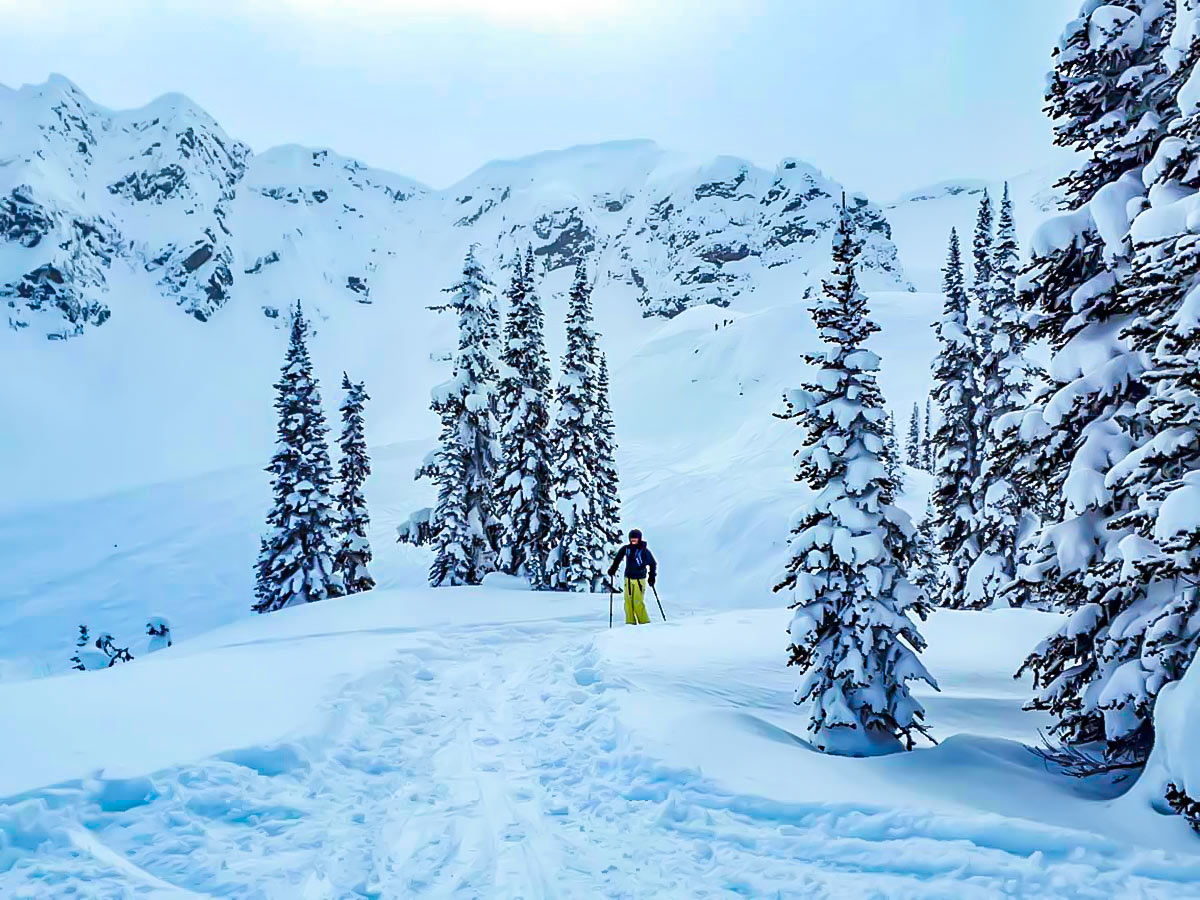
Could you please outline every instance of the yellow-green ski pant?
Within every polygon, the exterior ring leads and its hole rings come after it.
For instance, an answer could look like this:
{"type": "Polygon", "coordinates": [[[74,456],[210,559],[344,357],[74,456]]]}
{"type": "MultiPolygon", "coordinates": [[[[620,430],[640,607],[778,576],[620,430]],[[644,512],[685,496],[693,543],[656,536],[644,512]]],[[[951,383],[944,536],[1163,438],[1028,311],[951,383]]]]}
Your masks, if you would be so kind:
{"type": "Polygon", "coordinates": [[[626,620],[626,624],[649,624],[649,618],[644,603],[644,599],[647,583],[645,579],[637,579],[625,578],[624,605],[626,620]]]}

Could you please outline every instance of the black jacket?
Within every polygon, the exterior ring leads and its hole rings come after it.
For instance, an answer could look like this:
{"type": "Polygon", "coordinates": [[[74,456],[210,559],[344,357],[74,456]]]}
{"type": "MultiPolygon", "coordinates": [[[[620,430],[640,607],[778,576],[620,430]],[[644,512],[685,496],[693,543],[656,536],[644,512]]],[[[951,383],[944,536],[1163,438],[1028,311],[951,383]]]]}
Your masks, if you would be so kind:
{"type": "Polygon", "coordinates": [[[656,579],[657,563],[645,542],[640,542],[636,548],[628,544],[624,545],[617,553],[609,570],[609,575],[614,576],[623,558],[625,562],[625,578],[639,580],[647,578],[647,571],[651,580],[656,579]]]}

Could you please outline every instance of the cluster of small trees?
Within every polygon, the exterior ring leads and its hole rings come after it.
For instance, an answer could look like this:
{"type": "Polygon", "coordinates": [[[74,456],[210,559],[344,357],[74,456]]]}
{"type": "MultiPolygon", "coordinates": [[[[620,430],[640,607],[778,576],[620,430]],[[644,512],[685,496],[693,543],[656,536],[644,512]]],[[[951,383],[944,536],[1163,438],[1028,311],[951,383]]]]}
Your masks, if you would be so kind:
{"type": "MultiPolygon", "coordinates": [[[[120,663],[133,661],[134,658],[128,647],[117,647],[115,636],[105,631],[93,638],[89,631],[88,625],[84,624],[79,626],[75,652],[70,659],[72,669],[80,671],[108,668],[120,663]]],[[[172,637],[169,622],[162,616],[153,616],[146,623],[146,633],[149,637],[146,652],[150,653],[172,646],[172,637]]]]}
{"type": "MultiPolygon", "coordinates": [[[[1058,144],[1079,151],[1080,166],[1063,180],[1067,210],[1043,224],[1033,238],[1028,265],[1019,275],[1010,204],[1003,203],[994,237],[989,202],[982,204],[973,242],[974,279],[967,288],[957,235],[951,236],[936,375],[941,422],[934,436],[934,583],[940,604],[963,607],[1034,603],[1070,614],[1023,662],[1038,692],[1029,706],[1053,716],[1048,754],[1077,773],[1141,766],[1154,745],[1154,702],[1164,686],[1182,677],[1200,645],[1200,279],[1200,246],[1192,213],[1200,199],[1200,8],[1197,4],[1126,0],[1113,4],[1086,3],[1057,46],[1047,97],[1058,144]],[[1033,378],[1023,348],[1036,340],[1050,347],[1049,369],[1033,378]]],[[[1175,787],[1168,802],[1200,825],[1200,803],[1175,787]]]]}
{"type": "Polygon", "coordinates": [[[932,397],[927,397],[923,420],[918,404],[914,402],[905,442],[905,463],[912,468],[928,472],[932,472],[933,450],[931,429],[932,425],[932,397]]]}
{"type": "Polygon", "coordinates": [[[308,326],[298,301],[294,311],[288,349],[276,390],[275,408],[278,414],[276,451],[267,469],[273,476],[274,503],[267,517],[268,532],[262,537],[256,567],[254,611],[262,613],[373,588],[375,584],[367,568],[372,555],[367,535],[369,520],[362,487],[371,470],[364,437],[363,405],[369,398],[362,383],[353,383],[343,374],[341,453],[336,487],[327,436],[328,429],[307,345],[308,326]]]}
{"type": "MultiPolygon", "coordinates": [[[[934,363],[934,396],[941,418],[922,454],[934,474],[930,526],[931,548],[923,563],[929,568],[924,576],[942,607],[977,609],[1024,602],[1021,594],[1010,589],[1016,575],[1019,537],[1036,526],[1034,484],[1012,477],[1011,461],[1018,420],[1013,414],[1024,406],[1035,376],[1026,356],[1028,336],[1023,328],[1016,293],[1019,259],[1011,199],[1006,185],[995,228],[992,202],[986,191],[980,204],[972,243],[973,277],[968,288],[958,233],[951,232],[943,285],[945,307],[936,328],[941,350],[934,363]]],[[[931,411],[927,407],[925,429],[930,432],[931,411]]]]}
{"type": "Polygon", "coordinates": [[[432,586],[478,584],[491,571],[522,576],[538,589],[589,591],[603,583],[609,550],[620,541],[615,438],[606,359],[598,347],[591,311],[591,289],[584,264],[579,265],[569,297],[566,325],[567,342],[557,387],[551,395],[549,358],[544,344],[543,313],[535,282],[532,248],[514,258],[502,339],[493,286],[471,248],[460,280],[447,290],[452,299],[444,308],[458,314],[459,338],[450,380],[434,389],[432,407],[442,421],[440,445],[417,471],[417,478],[429,477],[439,489],[435,507],[418,511],[398,530],[400,541],[433,547],[435,554],[429,576],[432,586]]]}

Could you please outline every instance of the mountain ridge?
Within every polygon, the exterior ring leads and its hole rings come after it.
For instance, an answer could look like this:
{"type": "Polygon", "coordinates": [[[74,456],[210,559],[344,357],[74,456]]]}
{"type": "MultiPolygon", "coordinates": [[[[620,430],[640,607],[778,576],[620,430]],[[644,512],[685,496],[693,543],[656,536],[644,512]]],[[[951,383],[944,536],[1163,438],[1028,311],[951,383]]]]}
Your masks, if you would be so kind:
{"type": "MultiPolygon", "coordinates": [[[[269,317],[319,270],[318,306],[373,302],[376,277],[400,243],[481,244],[497,265],[519,245],[532,244],[545,272],[596,259],[599,277],[635,286],[642,315],[670,316],[697,304],[728,305],[754,286],[758,269],[794,265],[800,277],[814,286],[827,269],[828,239],[843,188],[810,165],[789,158],[770,171],[736,157],[695,158],[640,139],[585,145],[490,162],[443,191],[326,149],[286,143],[257,153],[225,132],[212,116],[181,93],[167,93],[136,109],[113,111],[94,103],[68,78],[54,75],[45,83],[0,91],[0,297],[11,328],[40,330],[53,340],[77,337],[119,315],[110,298],[110,273],[119,266],[137,273],[140,290],[159,295],[199,321],[208,321],[236,296],[260,305],[269,317]]],[[[854,194],[851,209],[863,237],[863,275],[889,288],[908,289],[883,211],[862,195],[854,194]]]]}

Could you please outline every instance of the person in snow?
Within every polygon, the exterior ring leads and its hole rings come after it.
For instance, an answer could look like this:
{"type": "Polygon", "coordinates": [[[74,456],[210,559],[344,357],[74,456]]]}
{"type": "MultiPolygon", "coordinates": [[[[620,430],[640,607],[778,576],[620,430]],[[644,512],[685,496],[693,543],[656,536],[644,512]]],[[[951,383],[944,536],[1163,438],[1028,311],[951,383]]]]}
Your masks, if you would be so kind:
{"type": "Polygon", "coordinates": [[[627,624],[648,624],[650,620],[646,610],[644,600],[647,583],[653,588],[656,580],[657,562],[644,541],[640,530],[634,528],[629,534],[629,542],[618,551],[609,569],[609,578],[614,576],[623,559],[625,563],[624,605],[627,624]]]}

